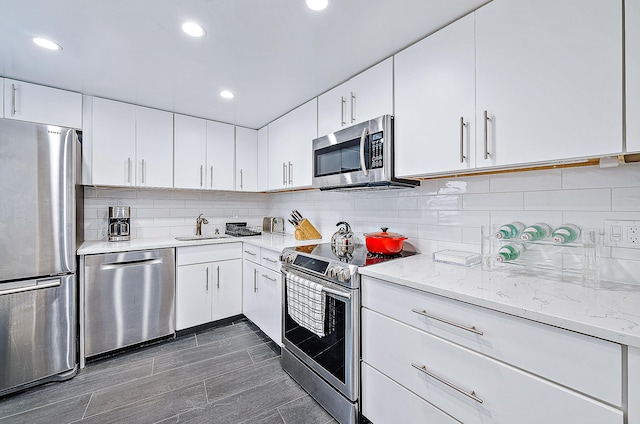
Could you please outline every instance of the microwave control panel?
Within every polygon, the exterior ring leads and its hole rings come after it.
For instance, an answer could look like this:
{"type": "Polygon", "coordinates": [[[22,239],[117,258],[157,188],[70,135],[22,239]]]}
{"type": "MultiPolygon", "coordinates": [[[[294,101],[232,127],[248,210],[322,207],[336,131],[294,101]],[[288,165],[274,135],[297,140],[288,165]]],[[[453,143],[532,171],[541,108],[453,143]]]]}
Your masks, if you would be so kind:
{"type": "Polygon", "coordinates": [[[369,139],[370,143],[371,163],[370,169],[383,168],[383,151],[384,143],[383,132],[381,131],[369,135],[369,139]]]}

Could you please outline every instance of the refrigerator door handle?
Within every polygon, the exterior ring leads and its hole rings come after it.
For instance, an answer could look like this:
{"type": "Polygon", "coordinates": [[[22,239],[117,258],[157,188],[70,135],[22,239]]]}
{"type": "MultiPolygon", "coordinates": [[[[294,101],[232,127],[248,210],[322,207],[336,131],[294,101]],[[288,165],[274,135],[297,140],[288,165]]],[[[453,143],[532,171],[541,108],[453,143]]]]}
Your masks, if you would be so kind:
{"type": "Polygon", "coordinates": [[[26,292],[34,290],[39,290],[48,288],[59,287],[61,284],[61,278],[57,278],[53,280],[44,280],[38,281],[35,285],[31,284],[20,287],[15,287],[10,289],[0,290],[0,296],[6,295],[26,292]]]}

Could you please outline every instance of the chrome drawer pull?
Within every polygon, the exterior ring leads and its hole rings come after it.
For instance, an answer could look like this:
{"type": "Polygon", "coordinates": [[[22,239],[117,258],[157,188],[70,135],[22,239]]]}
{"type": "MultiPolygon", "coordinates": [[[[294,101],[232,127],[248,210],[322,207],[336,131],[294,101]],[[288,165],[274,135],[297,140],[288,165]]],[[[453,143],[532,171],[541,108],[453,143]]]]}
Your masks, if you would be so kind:
{"type": "Polygon", "coordinates": [[[469,327],[450,321],[446,319],[442,318],[429,314],[424,310],[412,309],[412,313],[413,312],[431,319],[437,320],[442,322],[453,326],[473,333],[479,335],[483,335],[483,332],[475,328],[475,326],[469,327]]]}
{"type": "Polygon", "coordinates": [[[262,278],[263,277],[273,282],[277,282],[277,279],[269,277],[267,274],[262,274],[262,278]]]}
{"type": "Polygon", "coordinates": [[[267,257],[263,257],[263,259],[269,262],[274,263],[274,264],[278,262],[278,261],[267,257]]]}
{"type": "Polygon", "coordinates": [[[251,255],[256,256],[256,253],[246,250],[244,250],[244,252],[251,255]]]}
{"type": "Polygon", "coordinates": [[[412,363],[411,366],[417,369],[430,377],[431,377],[445,385],[472,399],[477,402],[481,404],[483,403],[483,400],[477,397],[474,391],[468,392],[458,387],[438,376],[427,370],[426,366],[422,365],[422,366],[412,363]]]}

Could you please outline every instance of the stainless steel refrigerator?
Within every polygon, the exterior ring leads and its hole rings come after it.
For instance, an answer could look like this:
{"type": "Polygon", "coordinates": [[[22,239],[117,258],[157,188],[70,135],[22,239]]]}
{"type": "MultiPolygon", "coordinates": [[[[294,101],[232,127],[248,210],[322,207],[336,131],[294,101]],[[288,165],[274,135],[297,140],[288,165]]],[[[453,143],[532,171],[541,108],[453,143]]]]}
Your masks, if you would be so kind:
{"type": "Polygon", "coordinates": [[[80,189],[76,190],[79,145],[76,131],[72,129],[0,119],[0,396],[42,382],[71,378],[76,372],[77,324],[76,246],[78,233],[76,227],[76,207],[81,206],[80,189]]]}

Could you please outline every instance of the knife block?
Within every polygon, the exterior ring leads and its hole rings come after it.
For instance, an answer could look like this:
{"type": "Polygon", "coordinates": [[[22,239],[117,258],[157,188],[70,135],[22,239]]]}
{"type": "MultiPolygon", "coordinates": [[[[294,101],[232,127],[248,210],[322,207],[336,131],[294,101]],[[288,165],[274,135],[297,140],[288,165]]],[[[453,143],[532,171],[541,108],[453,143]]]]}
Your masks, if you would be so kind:
{"type": "Polygon", "coordinates": [[[305,218],[295,227],[296,229],[294,235],[297,240],[307,240],[322,239],[322,236],[312,224],[305,218]]]}

